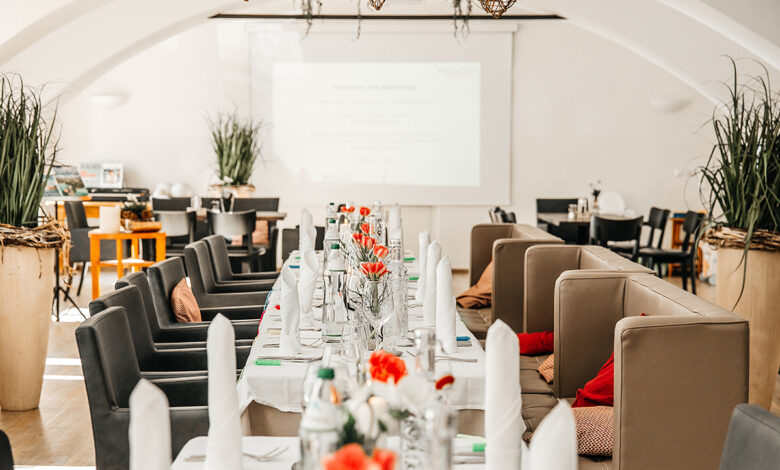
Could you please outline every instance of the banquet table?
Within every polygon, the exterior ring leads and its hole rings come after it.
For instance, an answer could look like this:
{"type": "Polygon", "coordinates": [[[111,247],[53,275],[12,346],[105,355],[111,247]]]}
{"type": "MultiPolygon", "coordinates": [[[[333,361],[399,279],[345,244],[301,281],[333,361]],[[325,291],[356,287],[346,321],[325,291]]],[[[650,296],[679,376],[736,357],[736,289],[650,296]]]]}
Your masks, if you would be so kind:
{"type": "MultiPolygon", "coordinates": [[[[251,436],[242,438],[242,448],[244,453],[256,455],[261,455],[277,448],[286,450],[273,460],[269,462],[259,462],[251,458],[245,457],[243,462],[244,470],[283,470],[292,469],[294,465],[300,458],[300,445],[297,437],[283,437],[251,436]]],[[[200,470],[205,468],[205,461],[187,461],[193,456],[204,456],[206,451],[207,437],[203,436],[192,439],[184,446],[172,465],[171,470],[200,470]]],[[[481,470],[485,468],[484,463],[464,463],[472,457],[459,457],[458,453],[468,453],[472,448],[473,443],[482,441],[466,438],[456,438],[454,444],[455,455],[453,459],[455,464],[453,468],[457,470],[481,470]]],[[[398,438],[390,438],[387,445],[392,449],[398,447],[398,438]]],[[[481,459],[477,458],[477,462],[481,459]]]]}
{"type": "MultiPolygon", "coordinates": [[[[296,436],[302,411],[304,380],[309,363],[293,363],[284,361],[278,366],[260,366],[255,364],[255,359],[279,354],[277,344],[280,337],[281,317],[275,307],[280,301],[279,279],[267,300],[267,310],[238,383],[239,404],[244,435],[296,436]]],[[[471,360],[475,362],[462,362],[443,360],[436,363],[436,376],[451,374],[456,378],[450,391],[450,399],[453,406],[458,412],[458,432],[484,436],[485,360],[485,352],[479,342],[461,321],[457,321],[456,335],[470,337],[470,346],[465,347],[459,346],[457,353],[447,355],[460,359],[471,360]]],[[[414,304],[409,309],[409,331],[422,325],[422,307],[414,304]]],[[[301,344],[312,344],[321,337],[321,331],[301,330],[301,344]]],[[[415,360],[411,353],[414,347],[402,347],[402,356],[409,370],[414,370],[415,360]]],[[[320,344],[317,348],[304,346],[302,356],[321,356],[325,345],[320,344]]],[[[321,281],[315,291],[315,318],[321,317],[321,308],[316,307],[322,298],[321,281]]],[[[414,261],[407,264],[411,279],[416,279],[417,269],[414,261]]],[[[296,251],[284,262],[292,267],[297,266],[296,251]]],[[[416,281],[409,281],[409,290],[412,294],[416,288],[416,281]]]]}

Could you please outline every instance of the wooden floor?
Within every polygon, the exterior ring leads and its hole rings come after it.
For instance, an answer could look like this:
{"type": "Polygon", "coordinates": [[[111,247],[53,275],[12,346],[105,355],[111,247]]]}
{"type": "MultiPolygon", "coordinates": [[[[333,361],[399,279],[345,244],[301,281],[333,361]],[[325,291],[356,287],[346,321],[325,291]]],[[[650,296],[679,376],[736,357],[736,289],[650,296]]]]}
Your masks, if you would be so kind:
{"type": "MultiPolygon", "coordinates": [[[[65,322],[52,324],[47,364],[40,406],[38,410],[27,412],[16,412],[0,411],[0,428],[10,436],[16,465],[45,466],[94,466],[93,440],[87,399],[74,334],[77,323],[65,322]]],[[[467,288],[468,281],[466,273],[458,272],[452,278],[456,293],[467,288]]],[[[699,295],[709,300],[714,300],[715,288],[699,283],[699,295]]],[[[779,376],[772,408],[773,413],[780,415],[780,380],[779,376]]],[[[82,305],[86,305],[88,301],[84,292],[79,300],[82,305]]],[[[672,282],[679,284],[679,279],[672,278],[672,282]]],[[[105,286],[110,287],[110,279],[105,286]]]]}

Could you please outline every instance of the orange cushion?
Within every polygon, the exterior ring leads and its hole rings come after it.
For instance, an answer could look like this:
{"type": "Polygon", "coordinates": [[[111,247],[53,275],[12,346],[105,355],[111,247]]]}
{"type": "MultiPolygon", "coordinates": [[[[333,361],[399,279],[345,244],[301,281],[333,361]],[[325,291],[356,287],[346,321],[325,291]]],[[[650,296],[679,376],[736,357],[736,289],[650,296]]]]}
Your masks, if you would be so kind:
{"type": "Polygon", "coordinates": [[[613,452],[613,407],[607,406],[596,406],[592,407],[572,408],[575,421],[577,437],[578,454],[590,456],[611,456],[613,452]]]}
{"type": "Polygon", "coordinates": [[[191,289],[187,283],[186,279],[182,279],[173,290],[171,300],[172,309],[177,321],[181,323],[194,322],[202,322],[202,317],[197,302],[191,289]]]}
{"type": "Polygon", "coordinates": [[[480,308],[491,307],[492,291],[493,269],[491,261],[485,269],[476,284],[468,289],[457,297],[457,303],[464,308],[480,308]]]}
{"type": "Polygon", "coordinates": [[[552,383],[554,376],[554,354],[551,354],[538,368],[538,372],[540,373],[547,383],[552,383]]]}

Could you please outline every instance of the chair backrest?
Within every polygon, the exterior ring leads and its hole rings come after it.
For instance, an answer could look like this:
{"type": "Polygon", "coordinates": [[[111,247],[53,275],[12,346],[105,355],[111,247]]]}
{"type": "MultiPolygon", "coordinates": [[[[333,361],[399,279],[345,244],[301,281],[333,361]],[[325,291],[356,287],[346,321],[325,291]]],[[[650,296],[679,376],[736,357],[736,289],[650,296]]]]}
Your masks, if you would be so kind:
{"type": "Polygon", "coordinates": [[[567,213],[569,204],[578,204],[578,198],[538,198],[536,201],[536,209],[537,213],[567,213]]]}
{"type": "Polygon", "coordinates": [[[238,212],[217,212],[207,211],[207,218],[209,225],[210,234],[219,234],[227,237],[251,235],[255,228],[256,214],[254,210],[249,210],[238,212]]]}
{"type": "Polygon", "coordinates": [[[170,198],[151,198],[153,212],[154,211],[184,211],[191,205],[191,199],[187,197],[174,197],[170,198]]]}
{"type": "Polygon", "coordinates": [[[508,212],[502,211],[500,215],[501,219],[500,223],[512,223],[512,224],[516,223],[516,216],[514,212],[508,212]]]}
{"type": "Polygon", "coordinates": [[[160,211],[154,210],[155,219],[162,224],[162,231],[169,237],[180,237],[185,236],[189,237],[188,243],[194,242],[194,237],[196,217],[196,211],[160,211]]]}
{"type": "Polygon", "coordinates": [[[659,230],[660,232],[656,246],[656,248],[661,249],[663,241],[665,230],[670,213],[670,210],[662,209],[655,207],[651,207],[646,224],[650,229],[649,237],[646,246],[654,246],[655,231],[659,230]]]}
{"type": "Polygon", "coordinates": [[[758,405],[740,404],[735,407],[732,415],[720,464],[719,470],[754,470],[776,468],[780,463],[780,417],[773,415],[758,405]]]}
{"type": "Polygon", "coordinates": [[[172,291],[181,280],[186,278],[185,266],[182,257],[175,257],[157,263],[151,266],[147,269],[147,273],[153,300],[157,315],[163,325],[169,325],[176,322],[174,314],[171,305],[171,299],[172,291]]]}
{"type": "Polygon", "coordinates": [[[148,320],[148,316],[140,290],[134,286],[128,286],[105,294],[89,303],[90,315],[94,316],[110,307],[123,307],[127,316],[137,361],[142,370],[151,370],[154,359],[154,342],[148,320]]]}
{"type": "Polygon", "coordinates": [[[69,229],[88,228],[86,213],[84,207],[83,202],[79,201],[66,201],[64,205],[69,229]]]}
{"type": "Polygon", "coordinates": [[[694,241],[698,231],[700,229],[703,218],[703,214],[692,211],[688,211],[685,216],[682,228],[685,235],[682,246],[682,251],[694,250],[696,245],[694,241]]]}
{"type": "Polygon", "coordinates": [[[278,211],[279,203],[279,198],[235,198],[233,204],[233,211],[240,211],[253,210],[258,211],[278,211]]]}
{"type": "Polygon", "coordinates": [[[10,442],[6,434],[0,429],[0,470],[13,470],[14,464],[12,452],[10,442]]]}
{"type": "Polygon", "coordinates": [[[641,233],[641,229],[643,221],[641,216],[633,219],[615,218],[595,215],[591,218],[590,229],[590,234],[591,238],[595,243],[605,247],[609,241],[636,241],[637,245],[641,233]]]}
{"type": "MultiPolygon", "coordinates": [[[[234,280],[234,278],[230,263],[229,254],[225,238],[221,235],[211,235],[202,239],[208,246],[211,261],[213,265],[215,277],[217,282],[229,282],[234,280]]],[[[269,233],[269,237],[274,235],[269,233]]],[[[268,239],[273,243],[275,241],[268,239]]]]}
{"type": "Polygon", "coordinates": [[[189,276],[191,288],[199,304],[201,304],[204,294],[215,293],[216,289],[216,280],[208,246],[203,240],[185,246],[184,251],[184,257],[185,263],[189,276]]]}
{"type": "Polygon", "coordinates": [[[282,262],[287,259],[292,251],[298,248],[299,242],[299,230],[292,228],[283,228],[282,231],[281,254],[281,258],[282,262]]]}
{"type": "Polygon", "coordinates": [[[129,286],[135,286],[140,293],[144,305],[144,309],[147,315],[148,323],[153,339],[156,342],[160,336],[160,327],[161,323],[156,310],[148,278],[146,273],[140,271],[128,274],[116,281],[114,287],[116,290],[129,286]]]}

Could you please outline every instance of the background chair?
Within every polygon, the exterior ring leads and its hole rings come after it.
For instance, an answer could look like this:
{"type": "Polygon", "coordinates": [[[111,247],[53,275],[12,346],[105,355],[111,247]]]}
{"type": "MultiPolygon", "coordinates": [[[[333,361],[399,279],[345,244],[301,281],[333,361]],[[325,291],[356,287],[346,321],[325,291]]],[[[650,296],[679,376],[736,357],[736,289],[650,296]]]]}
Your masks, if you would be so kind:
{"type": "MultiPolygon", "coordinates": [[[[537,214],[542,213],[568,213],[568,206],[571,204],[578,204],[578,198],[536,198],[536,210],[537,214]]],[[[577,239],[577,232],[576,227],[564,226],[559,228],[546,223],[537,217],[537,227],[538,227],[562,239],[568,243],[576,243],[577,239]]]]}
{"type": "Polygon", "coordinates": [[[760,470],[780,467],[780,417],[775,416],[758,405],[741,404],[736,406],[732,415],[720,464],[719,470],[760,470]]]}
{"type": "Polygon", "coordinates": [[[639,251],[639,255],[646,259],[647,265],[652,268],[657,270],[659,277],[661,276],[661,265],[675,263],[679,263],[683,289],[687,290],[687,282],[690,278],[692,292],[696,294],[696,269],[697,249],[695,238],[700,228],[703,217],[703,214],[691,211],[687,211],[685,216],[683,226],[684,237],[682,246],[680,250],[676,250],[656,248],[651,247],[643,248],[639,251]]]}
{"type": "Polygon", "coordinates": [[[210,235],[221,235],[231,240],[239,235],[242,239],[242,244],[239,246],[229,246],[229,254],[232,263],[234,262],[241,267],[248,266],[250,271],[257,270],[258,257],[264,254],[265,250],[253,245],[252,233],[254,232],[256,221],[256,211],[252,210],[238,212],[219,212],[207,211],[207,218],[210,235]]]}
{"type": "MultiPolygon", "coordinates": [[[[281,257],[282,261],[286,260],[292,251],[297,250],[299,246],[299,225],[294,228],[286,228],[282,230],[282,236],[281,257]]],[[[323,246],[325,231],[325,227],[319,226],[315,226],[316,230],[315,246],[315,250],[322,250],[323,246]]]]}
{"type": "MultiPolygon", "coordinates": [[[[175,320],[171,307],[169,294],[162,292],[165,287],[163,281],[157,282],[154,295],[146,273],[137,272],[126,275],[115,283],[115,288],[119,289],[132,285],[139,289],[147,316],[149,327],[153,340],[157,344],[170,344],[185,343],[194,347],[205,347],[210,321],[180,323],[175,320]],[[162,308],[156,307],[159,302],[162,308]],[[158,303],[157,299],[161,299],[158,303]]],[[[235,330],[236,344],[241,345],[251,345],[257,334],[258,326],[257,320],[231,320],[235,330]]],[[[202,314],[211,319],[215,315],[214,310],[208,309],[201,309],[202,314]]],[[[226,312],[226,316],[230,315],[231,307],[216,310],[226,312]]],[[[170,283],[176,286],[175,276],[169,276],[170,283]]]]}
{"type": "MultiPolygon", "coordinates": [[[[71,266],[75,266],[80,262],[80,277],[77,289],[77,294],[80,295],[85,275],[86,264],[90,262],[90,245],[89,232],[97,228],[88,225],[85,209],[81,201],[66,201],[64,204],[68,228],[71,238],[71,246],[69,254],[69,262],[71,266]]],[[[116,258],[116,242],[111,240],[101,240],[100,260],[111,260],[116,258]]]]}
{"type": "Polygon", "coordinates": [[[0,470],[13,470],[14,464],[12,452],[9,439],[5,433],[0,429],[0,470]]]}
{"type": "Polygon", "coordinates": [[[189,277],[192,290],[198,303],[208,295],[233,294],[237,296],[242,296],[248,305],[258,304],[263,305],[267,295],[272,288],[275,280],[238,281],[221,283],[216,283],[215,271],[207,243],[203,241],[199,241],[185,247],[185,263],[189,277]]]}
{"type": "MultiPolygon", "coordinates": [[[[649,227],[649,230],[646,243],[642,244],[640,240],[640,249],[655,246],[660,249],[662,246],[665,230],[668,220],[670,214],[669,210],[651,207],[647,220],[643,222],[643,226],[649,227]],[[656,243],[655,232],[659,230],[659,235],[656,243]]],[[[620,253],[631,253],[635,247],[632,241],[627,242],[615,242],[609,244],[609,248],[614,251],[620,253]]]]}
{"type": "MultiPolygon", "coordinates": [[[[256,243],[257,247],[265,249],[265,253],[259,256],[258,263],[258,271],[272,271],[276,270],[277,243],[279,235],[276,221],[256,220],[255,233],[267,230],[267,243],[256,243]]],[[[233,211],[243,211],[248,210],[277,212],[279,207],[279,198],[238,198],[234,200],[233,207],[233,211]]]]}
{"type": "Polygon", "coordinates": [[[629,241],[634,245],[629,257],[632,261],[636,260],[639,252],[639,240],[641,233],[642,221],[642,217],[638,217],[633,219],[613,218],[595,215],[591,217],[590,231],[591,243],[609,248],[609,242],[625,242],[629,241]]]}
{"type": "MultiPolygon", "coordinates": [[[[142,377],[134,353],[129,324],[124,309],[120,307],[112,307],[78,325],[75,333],[85,382],[92,424],[96,465],[98,470],[126,470],[129,466],[128,430],[129,426],[129,395],[142,377]]],[[[183,446],[194,437],[207,435],[209,426],[207,401],[208,385],[207,376],[154,379],[150,380],[163,391],[168,398],[170,410],[172,457],[176,457],[183,446]]]]}
{"type": "Polygon", "coordinates": [[[183,249],[185,245],[193,242],[195,235],[196,211],[154,211],[155,219],[162,224],[162,230],[166,235],[166,257],[183,256],[183,249]]]}
{"type": "MultiPolygon", "coordinates": [[[[230,265],[229,254],[226,240],[222,235],[212,235],[203,239],[208,246],[212,264],[213,264],[215,277],[217,283],[230,283],[238,281],[273,281],[278,277],[279,273],[274,271],[243,273],[234,273],[230,265]]],[[[270,290],[270,288],[262,290],[270,290]]]]}

